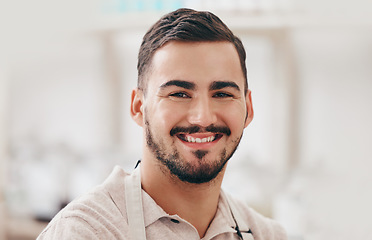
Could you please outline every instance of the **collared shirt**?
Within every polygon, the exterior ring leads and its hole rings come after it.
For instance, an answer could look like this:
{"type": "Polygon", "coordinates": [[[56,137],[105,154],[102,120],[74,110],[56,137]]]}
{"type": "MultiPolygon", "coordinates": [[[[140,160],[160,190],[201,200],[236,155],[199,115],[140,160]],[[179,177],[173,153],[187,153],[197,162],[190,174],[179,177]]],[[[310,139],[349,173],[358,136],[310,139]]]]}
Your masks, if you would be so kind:
{"type": "MultiPolygon", "coordinates": [[[[73,201],[65,208],[58,213],[40,235],[37,239],[109,239],[129,239],[128,223],[126,210],[124,178],[129,175],[124,170],[119,167],[115,167],[115,169],[105,182],[89,193],[73,201]]],[[[176,215],[168,215],[146,192],[142,190],[142,197],[146,237],[148,240],[171,239],[182,239],[187,240],[200,239],[197,230],[189,223],[176,215]]],[[[264,217],[248,207],[236,201],[238,207],[247,223],[253,235],[255,240],[282,240],[286,239],[286,235],[284,231],[276,222],[264,217]]],[[[205,235],[202,239],[209,240],[221,240],[240,239],[235,229],[236,225],[229,208],[227,201],[221,193],[216,214],[205,235]]]]}

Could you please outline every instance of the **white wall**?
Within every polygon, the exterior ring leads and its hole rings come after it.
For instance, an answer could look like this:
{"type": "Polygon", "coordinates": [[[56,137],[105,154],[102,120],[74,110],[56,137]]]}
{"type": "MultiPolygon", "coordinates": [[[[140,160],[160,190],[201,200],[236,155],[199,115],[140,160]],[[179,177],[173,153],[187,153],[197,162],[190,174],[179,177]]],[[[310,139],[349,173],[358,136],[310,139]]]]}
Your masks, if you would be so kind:
{"type": "Polygon", "coordinates": [[[312,28],[307,28],[295,31],[294,36],[300,70],[300,106],[301,126],[300,131],[301,163],[305,168],[307,181],[302,191],[308,216],[307,227],[307,233],[317,239],[368,239],[367,232],[370,224],[372,193],[369,182],[372,182],[372,177],[369,171],[371,167],[372,152],[371,143],[372,130],[371,123],[372,119],[371,96],[372,84],[372,27],[325,27],[316,29],[312,28]],[[345,232],[341,229],[350,229],[345,232]]]}
{"type": "MultiPolygon", "coordinates": [[[[0,134],[0,150],[0,193],[4,192],[6,186],[7,168],[8,155],[7,131],[7,125],[8,95],[6,90],[8,89],[8,83],[7,70],[4,68],[0,68],[0,134]]],[[[0,239],[5,239],[5,230],[7,214],[7,210],[5,204],[5,199],[3,194],[0,195],[0,239]]]]}

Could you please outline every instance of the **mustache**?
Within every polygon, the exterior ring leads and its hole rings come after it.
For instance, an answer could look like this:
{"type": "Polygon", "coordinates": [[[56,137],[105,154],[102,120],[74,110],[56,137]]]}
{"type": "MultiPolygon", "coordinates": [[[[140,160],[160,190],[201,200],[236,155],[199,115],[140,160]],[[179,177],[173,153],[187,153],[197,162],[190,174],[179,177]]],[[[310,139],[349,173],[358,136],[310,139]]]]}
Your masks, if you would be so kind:
{"type": "Polygon", "coordinates": [[[173,136],[178,133],[186,133],[190,134],[197,133],[209,132],[214,133],[222,133],[228,135],[226,136],[230,136],[231,135],[231,131],[228,127],[224,126],[214,126],[213,124],[203,128],[202,127],[195,125],[187,127],[183,127],[177,126],[171,129],[170,134],[172,136],[173,136]]]}

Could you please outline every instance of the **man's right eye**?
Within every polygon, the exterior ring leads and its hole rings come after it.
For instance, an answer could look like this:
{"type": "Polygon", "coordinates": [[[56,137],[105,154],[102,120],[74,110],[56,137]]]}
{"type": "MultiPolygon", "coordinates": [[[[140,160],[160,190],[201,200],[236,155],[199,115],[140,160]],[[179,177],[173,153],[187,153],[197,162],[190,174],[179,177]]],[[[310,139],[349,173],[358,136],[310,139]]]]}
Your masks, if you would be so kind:
{"type": "Polygon", "coordinates": [[[190,98],[190,97],[187,93],[183,92],[175,92],[177,93],[173,93],[168,96],[179,98],[190,98]]]}

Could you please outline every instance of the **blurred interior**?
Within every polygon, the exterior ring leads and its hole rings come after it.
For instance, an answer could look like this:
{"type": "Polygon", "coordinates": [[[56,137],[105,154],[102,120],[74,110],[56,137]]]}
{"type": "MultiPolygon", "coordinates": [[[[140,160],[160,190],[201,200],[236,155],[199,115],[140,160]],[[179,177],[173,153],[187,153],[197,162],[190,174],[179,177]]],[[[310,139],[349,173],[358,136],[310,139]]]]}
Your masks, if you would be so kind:
{"type": "Polygon", "coordinates": [[[286,229],[291,240],[308,239],[372,239],[369,232],[372,196],[372,144],[372,77],[372,6],[367,1],[241,0],[138,0],[55,1],[37,0],[32,1],[0,3],[0,14],[0,240],[19,240],[34,239],[58,210],[70,201],[103,181],[116,164],[130,171],[141,156],[142,130],[129,117],[130,92],[136,85],[136,68],[138,48],[144,33],[163,13],[182,7],[213,11],[241,38],[246,47],[249,83],[256,117],[246,130],[238,151],[230,161],[224,184],[226,191],[248,203],[262,213],[279,221],[286,229]]]}

